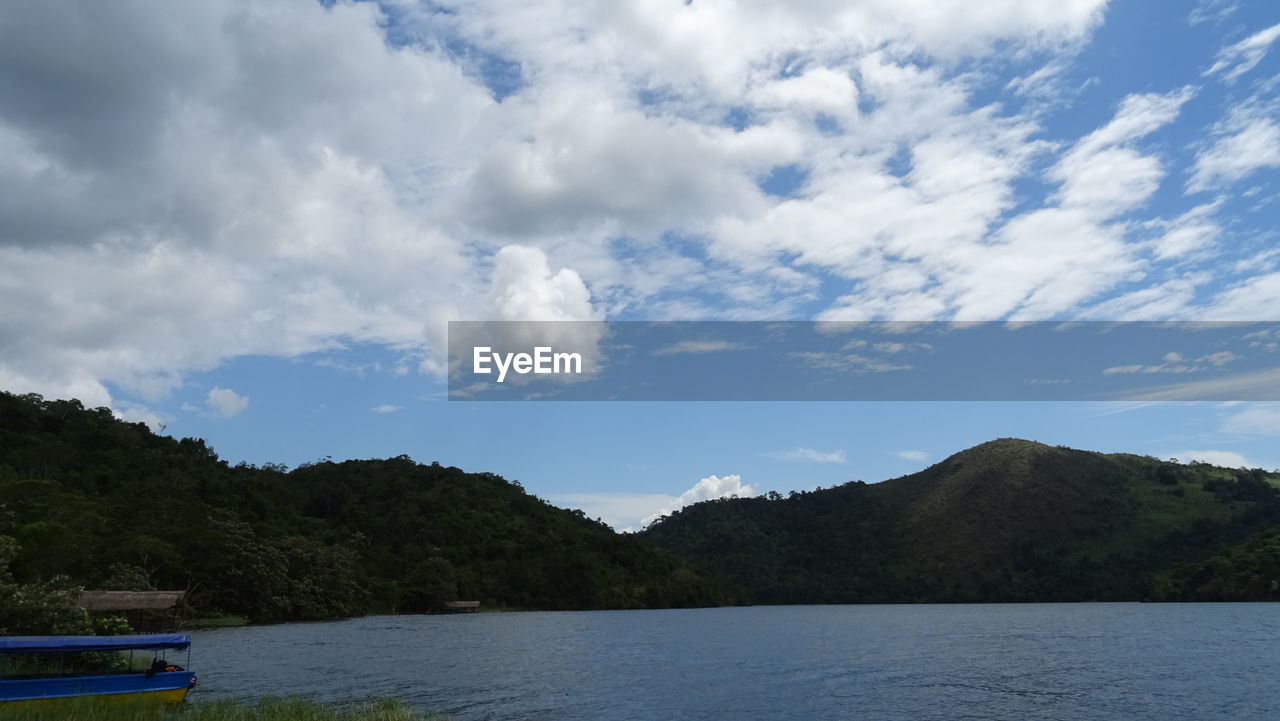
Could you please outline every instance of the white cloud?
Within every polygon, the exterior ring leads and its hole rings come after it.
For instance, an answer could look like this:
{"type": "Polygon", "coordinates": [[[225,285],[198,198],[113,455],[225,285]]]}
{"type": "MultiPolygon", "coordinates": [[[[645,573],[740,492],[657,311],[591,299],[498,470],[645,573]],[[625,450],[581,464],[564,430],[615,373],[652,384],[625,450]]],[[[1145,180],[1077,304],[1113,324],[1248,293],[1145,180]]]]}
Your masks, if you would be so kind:
{"type": "Polygon", "coordinates": [[[630,493],[566,493],[549,496],[547,500],[561,507],[581,509],[589,518],[599,518],[616,530],[622,532],[634,532],[642,529],[644,520],[653,514],[655,509],[670,507],[679,499],[675,496],[664,494],[630,493]]]}
{"type": "Polygon", "coordinates": [[[1239,453],[1231,451],[1215,450],[1187,450],[1166,455],[1170,457],[1178,458],[1182,463],[1188,463],[1192,461],[1198,461],[1217,466],[1233,468],[1246,467],[1251,468],[1256,466],[1239,453]]]}
{"type": "Polygon", "coordinates": [[[732,474],[723,476],[712,475],[702,479],[692,487],[679,496],[663,494],[633,493],[569,493],[552,496],[548,500],[563,507],[581,508],[588,517],[600,518],[618,531],[631,532],[640,530],[653,521],[676,510],[701,501],[732,497],[750,497],[757,494],[751,485],[742,483],[739,475],[732,474]]]}
{"type": "Polygon", "coordinates": [[[1193,26],[1208,22],[1220,22],[1236,12],[1239,8],[1239,4],[1234,0],[1201,0],[1188,17],[1188,24],[1193,26]]]}
{"type": "Polygon", "coordinates": [[[688,354],[697,354],[748,349],[752,346],[729,341],[717,340],[707,340],[701,341],[687,340],[654,350],[652,354],[660,356],[688,354]]]}
{"type": "Polygon", "coordinates": [[[242,412],[249,406],[250,400],[248,396],[241,396],[232,390],[219,387],[215,387],[207,393],[206,403],[210,409],[222,418],[227,419],[235,416],[242,412]]]}
{"type": "MultiPolygon", "coordinates": [[[[1022,320],[1058,315],[1137,275],[1143,266],[1136,247],[1126,242],[1127,226],[1122,217],[1145,204],[1165,174],[1160,160],[1133,147],[1136,142],[1173,121],[1193,93],[1185,88],[1164,94],[1142,94],[1127,96],[1110,121],[1074,144],[1048,170],[1045,178],[1059,186],[1050,206],[1030,209],[1002,221],[1001,213],[1009,207],[1011,184],[1035,156],[1048,148],[1028,140],[1029,127],[1010,122],[1002,135],[972,131],[949,144],[951,151],[929,164],[927,149],[938,145],[933,139],[918,142],[913,152],[918,160],[907,181],[919,178],[919,184],[903,184],[892,178],[867,176],[859,186],[840,189],[839,222],[813,227],[814,212],[799,213],[803,201],[782,202],[776,212],[787,228],[772,234],[795,233],[805,245],[785,248],[802,252],[801,259],[831,265],[857,281],[857,292],[842,297],[818,318],[825,320],[930,319],[988,320],[1009,315],[1022,320]],[[812,255],[818,242],[829,242],[839,254],[812,255]],[[864,198],[867,205],[866,217],[850,214],[864,198]],[[945,182],[953,174],[961,181],[945,182]]],[[[935,125],[962,124],[959,117],[942,117],[935,125]]],[[[732,229],[742,239],[747,229],[735,225],[732,229]]]]}
{"type": "Polygon", "coordinates": [[[1223,422],[1222,430],[1228,433],[1250,436],[1280,436],[1280,403],[1256,403],[1228,416],[1223,422]]]}
{"type": "MultiPolygon", "coordinates": [[[[1207,380],[1167,385],[1127,394],[1122,400],[1137,401],[1186,401],[1209,400],[1248,400],[1269,401],[1280,400],[1280,369],[1265,370],[1248,372],[1207,380]]],[[[1144,366],[1121,366],[1114,373],[1133,373],[1144,372],[1144,366]]]]}
{"type": "Polygon", "coordinates": [[[1280,37],[1280,23],[1259,31],[1238,42],[1223,49],[1212,66],[1204,72],[1204,77],[1222,73],[1223,80],[1229,83],[1234,82],[1238,77],[1251,70],[1265,57],[1274,41],[1280,37]]]}
{"type": "Polygon", "coordinates": [[[1093,305],[1082,313],[1083,318],[1098,320],[1122,320],[1139,321],[1164,320],[1185,316],[1195,297],[1197,287],[1211,280],[1212,276],[1207,273],[1191,273],[1157,284],[1131,291],[1093,305]]]}
{"type": "Polygon", "coordinates": [[[779,460],[790,461],[803,461],[823,463],[843,463],[847,461],[845,451],[839,450],[826,452],[803,447],[799,447],[793,450],[772,452],[765,455],[779,460]]]}
{"type": "Polygon", "coordinates": [[[387,404],[383,404],[371,408],[372,412],[379,414],[388,414],[397,412],[404,409],[402,406],[387,404]]]}
{"type": "MultiPolygon", "coordinates": [[[[546,253],[537,247],[506,245],[495,254],[489,289],[479,310],[480,318],[489,321],[531,321],[535,322],[497,322],[462,325],[454,328],[452,340],[457,348],[488,346],[496,353],[526,352],[538,345],[550,346],[557,352],[581,354],[582,374],[553,376],[556,381],[575,382],[592,376],[601,369],[603,361],[599,346],[605,332],[604,324],[586,321],[603,320],[603,314],[592,301],[590,292],[577,272],[570,268],[561,268],[553,272],[546,253]]],[[[452,357],[453,373],[462,373],[470,358],[452,357]]],[[[504,383],[518,385],[531,381],[534,377],[515,375],[507,378],[504,383]]],[[[455,389],[452,395],[465,396],[469,391],[455,389]]]]}
{"type": "Polygon", "coordinates": [[[173,420],[171,416],[142,405],[127,404],[118,404],[114,414],[122,420],[129,422],[142,422],[154,433],[159,433],[163,431],[169,422],[173,420]]]}
{"type": "MultiPolygon", "coordinates": [[[[125,0],[86,6],[81,22],[68,24],[50,3],[20,2],[7,9],[0,40],[10,61],[0,71],[0,387],[111,405],[111,387],[155,405],[194,372],[244,354],[294,356],[356,342],[393,347],[439,376],[445,321],[463,318],[589,320],[625,315],[650,318],[1019,319],[1089,313],[1121,317],[1163,317],[1187,311],[1207,273],[1161,273],[1159,265],[1199,262],[1221,245],[1212,203],[1152,224],[1134,218],[1165,177],[1166,160],[1145,145],[1149,135],[1174,122],[1192,91],[1166,87],[1125,97],[1110,120],[1082,138],[1052,136],[1038,100],[1029,109],[987,92],[1006,69],[1023,76],[1006,91],[1042,99],[1044,84],[1073,75],[1075,56],[1104,17],[1105,0],[900,3],[896,0],[676,3],[459,0],[445,14],[425,4],[282,1],[267,6],[215,0],[195,5],[125,0]],[[459,45],[508,60],[518,79],[496,93],[459,45]],[[779,166],[794,166],[804,181],[787,199],[765,194],[758,184],[779,166]],[[1026,197],[1025,181],[1050,183],[1044,197],[1026,197]]],[[[1218,125],[1196,159],[1188,190],[1215,188],[1280,162],[1275,120],[1260,100],[1218,125]]],[[[1233,278],[1211,310],[1255,315],[1276,284],[1266,277],[1233,278]]],[[[1237,78],[1256,64],[1275,38],[1263,32],[1222,51],[1214,76],[1237,78]]],[[[862,372],[905,367],[851,355],[811,360],[862,372]]]]}
{"type": "Polygon", "coordinates": [[[732,497],[748,497],[756,495],[755,489],[750,485],[742,483],[739,475],[731,474],[720,477],[713,475],[703,478],[673,501],[654,513],[642,519],[640,524],[642,528],[657,519],[689,505],[708,500],[732,497]]]}
{"type": "Polygon", "coordinates": [[[1220,229],[1211,216],[1221,205],[1221,200],[1195,207],[1173,220],[1157,220],[1148,222],[1146,226],[1162,233],[1153,242],[1155,256],[1162,260],[1184,257],[1209,249],[1220,234],[1220,229]]]}
{"type": "Polygon", "coordinates": [[[908,352],[919,351],[932,351],[931,344],[918,342],[909,343],[891,342],[880,342],[871,345],[872,349],[883,353],[894,354],[906,351],[908,352]]]}
{"type": "Polygon", "coordinates": [[[445,169],[467,162],[462,140],[493,101],[452,62],[425,52],[387,45],[375,4],[288,2],[265,6],[215,0],[188,6],[129,1],[83,6],[73,24],[43,3],[21,2],[7,8],[0,41],[11,59],[0,72],[0,284],[1,381],[5,387],[110,404],[104,380],[150,400],[164,397],[187,371],[209,369],[225,358],[250,353],[292,355],[328,347],[344,339],[399,346],[425,346],[424,323],[438,324],[473,293],[472,273],[457,244],[433,222],[418,198],[445,169]]]}
{"type": "Polygon", "coordinates": [[[929,459],[929,455],[927,452],[918,450],[897,451],[895,455],[905,460],[916,462],[924,462],[929,459]]]}
{"type": "Polygon", "coordinates": [[[1257,320],[1259,316],[1259,309],[1280,307],[1280,272],[1274,272],[1249,278],[1229,286],[1220,292],[1201,312],[1204,320],[1225,321],[1238,320],[1242,321],[1257,320]]]}
{"type": "Polygon", "coordinates": [[[1174,352],[1166,353],[1163,357],[1163,363],[1146,365],[1140,364],[1133,364],[1109,367],[1101,371],[1105,375],[1110,375],[1168,373],[1189,373],[1202,372],[1215,368],[1219,368],[1240,358],[1229,351],[1221,351],[1191,359],[1184,358],[1180,353],[1174,352]]]}
{"type": "Polygon", "coordinates": [[[1214,189],[1242,179],[1260,169],[1280,166],[1280,126],[1271,112],[1250,102],[1232,111],[1224,121],[1216,125],[1213,131],[1214,141],[1200,150],[1195,159],[1191,175],[1187,182],[1187,192],[1196,192],[1214,189]]]}
{"type": "Polygon", "coordinates": [[[1174,120],[1192,92],[1185,88],[1169,94],[1137,94],[1125,98],[1113,119],[1107,124],[1079,141],[1048,174],[1048,178],[1062,184],[1058,197],[1062,208],[1079,210],[1099,219],[1107,219],[1138,206],[1152,194],[1163,175],[1163,169],[1155,157],[1142,154],[1124,144],[1146,136],[1174,120]]]}
{"type": "Polygon", "coordinates": [[[602,317],[593,306],[588,289],[577,272],[569,268],[562,268],[552,274],[546,254],[538,248],[509,244],[500,249],[494,256],[494,268],[487,298],[490,316],[486,319],[516,321],[573,321],[598,320],[602,317]]]}
{"type": "Polygon", "coordinates": [[[810,367],[825,370],[855,373],[877,373],[910,370],[913,366],[904,364],[898,364],[857,354],[827,352],[808,351],[790,353],[789,356],[810,367]]]}
{"type": "Polygon", "coordinates": [[[842,72],[823,67],[809,69],[801,75],[768,82],[752,90],[748,98],[761,108],[776,109],[782,108],[794,112],[808,113],[823,112],[851,123],[858,115],[857,88],[847,72],[842,72]]]}

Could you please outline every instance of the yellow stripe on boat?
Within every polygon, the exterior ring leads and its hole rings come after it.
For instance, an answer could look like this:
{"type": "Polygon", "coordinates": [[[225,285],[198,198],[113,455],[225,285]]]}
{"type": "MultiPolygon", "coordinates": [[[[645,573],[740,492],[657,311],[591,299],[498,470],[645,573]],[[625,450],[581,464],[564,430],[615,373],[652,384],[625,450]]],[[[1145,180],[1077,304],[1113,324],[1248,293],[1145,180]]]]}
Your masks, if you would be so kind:
{"type": "Polygon", "coordinates": [[[47,708],[53,706],[68,704],[102,703],[121,704],[182,704],[188,689],[163,689],[157,690],[102,694],[50,697],[31,699],[9,700],[0,700],[0,709],[9,710],[32,708],[47,708]]]}

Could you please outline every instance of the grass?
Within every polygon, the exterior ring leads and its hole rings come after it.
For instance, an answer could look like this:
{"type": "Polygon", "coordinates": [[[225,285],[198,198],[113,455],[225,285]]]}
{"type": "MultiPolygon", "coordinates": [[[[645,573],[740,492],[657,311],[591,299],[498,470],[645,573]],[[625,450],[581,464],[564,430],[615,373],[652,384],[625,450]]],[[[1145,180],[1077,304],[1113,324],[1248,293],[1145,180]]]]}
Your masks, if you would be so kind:
{"type": "Polygon", "coordinates": [[[153,703],[113,701],[89,698],[68,700],[14,710],[0,708],[0,716],[7,721],[448,721],[446,717],[434,714],[416,712],[403,702],[389,699],[377,699],[357,704],[328,704],[297,697],[267,697],[254,702],[231,700],[212,700],[170,708],[153,703]]]}
{"type": "Polygon", "coordinates": [[[236,627],[248,625],[249,621],[246,617],[238,615],[223,615],[219,616],[211,616],[188,619],[183,620],[182,625],[185,628],[207,628],[236,627]]]}

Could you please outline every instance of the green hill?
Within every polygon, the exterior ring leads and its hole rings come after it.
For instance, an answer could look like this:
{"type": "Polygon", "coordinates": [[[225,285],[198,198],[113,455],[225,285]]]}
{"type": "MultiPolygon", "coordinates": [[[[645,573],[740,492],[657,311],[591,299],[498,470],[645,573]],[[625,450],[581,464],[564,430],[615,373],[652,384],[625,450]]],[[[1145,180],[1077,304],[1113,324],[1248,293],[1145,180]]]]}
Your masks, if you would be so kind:
{"type": "Polygon", "coordinates": [[[746,587],[755,603],[786,603],[1120,600],[1159,600],[1280,597],[1253,578],[1271,568],[1248,548],[1275,548],[1274,535],[1251,539],[1280,523],[1280,476],[1259,470],[1232,470],[1201,464],[1183,465],[1135,455],[1096,453],[1003,438],[968,449],[918,473],[872,485],[857,482],[809,493],[707,502],[688,507],[650,526],[642,536],[659,546],[701,562],[746,587]]]}
{"type": "Polygon", "coordinates": [[[755,603],[1137,600],[1280,600],[1280,476],[1262,471],[1166,462],[1144,456],[1095,453],[1007,438],[965,450],[921,472],[876,484],[857,482],[818,491],[704,502],[682,509],[635,535],[618,534],[580,512],[555,508],[499,476],[398,458],[309,464],[295,469],[226,464],[202,440],[168,438],[79,403],[0,393],[0,630],[36,632],[50,598],[65,605],[69,586],[127,589],[185,588],[198,612],[243,614],[256,621],[334,618],[365,613],[430,611],[453,599],[478,599],[488,606],[557,609],[660,607],[755,603]]]}
{"type": "Polygon", "coordinates": [[[202,440],[158,437],[141,424],[122,423],[106,409],[84,409],[80,403],[0,393],[0,627],[4,627],[4,580],[31,588],[60,576],[85,587],[188,589],[190,601],[201,611],[240,614],[257,621],[333,618],[378,611],[428,611],[455,599],[481,600],[483,605],[549,609],[661,607],[733,603],[741,598],[735,589],[694,569],[689,563],[573,511],[553,507],[497,475],[416,463],[409,458],[315,463],[286,472],[281,467],[228,466],[202,440]]]}

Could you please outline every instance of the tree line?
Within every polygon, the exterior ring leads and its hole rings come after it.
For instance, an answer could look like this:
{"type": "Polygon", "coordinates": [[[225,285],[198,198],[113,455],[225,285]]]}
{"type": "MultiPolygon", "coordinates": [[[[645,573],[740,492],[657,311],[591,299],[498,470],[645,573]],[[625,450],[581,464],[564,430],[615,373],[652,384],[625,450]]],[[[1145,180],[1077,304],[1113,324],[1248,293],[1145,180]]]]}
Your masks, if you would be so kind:
{"type": "Polygon", "coordinates": [[[22,610],[41,597],[45,608],[66,607],[68,595],[80,588],[184,590],[195,614],[239,614],[258,622],[327,619],[371,613],[431,612],[456,599],[479,600],[486,606],[544,609],[647,608],[717,605],[742,601],[741,590],[691,563],[575,511],[554,507],[498,475],[416,462],[406,456],[379,460],[323,461],[288,470],[280,466],[228,465],[203,440],[155,435],[143,424],[120,421],[106,408],[87,409],[77,401],[0,393],[0,626],[13,633],[65,627],[68,623],[22,610]]]}

